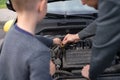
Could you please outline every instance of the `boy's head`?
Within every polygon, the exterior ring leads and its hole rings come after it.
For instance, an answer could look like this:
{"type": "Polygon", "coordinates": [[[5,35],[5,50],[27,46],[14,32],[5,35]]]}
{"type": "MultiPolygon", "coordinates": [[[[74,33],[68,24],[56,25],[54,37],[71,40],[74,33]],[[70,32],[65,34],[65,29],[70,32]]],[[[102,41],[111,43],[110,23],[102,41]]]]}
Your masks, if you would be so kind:
{"type": "Polygon", "coordinates": [[[42,3],[43,1],[47,1],[45,0],[11,0],[12,3],[14,8],[16,11],[20,11],[25,10],[30,11],[36,8],[36,6],[38,3],[42,3]]]}
{"type": "Polygon", "coordinates": [[[98,7],[98,0],[81,0],[84,6],[86,3],[87,5],[95,8],[96,10],[98,7]]]}
{"type": "Polygon", "coordinates": [[[16,11],[18,13],[26,12],[29,13],[37,13],[42,17],[44,17],[46,13],[47,7],[47,0],[11,0],[13,7],[16,11]]]}

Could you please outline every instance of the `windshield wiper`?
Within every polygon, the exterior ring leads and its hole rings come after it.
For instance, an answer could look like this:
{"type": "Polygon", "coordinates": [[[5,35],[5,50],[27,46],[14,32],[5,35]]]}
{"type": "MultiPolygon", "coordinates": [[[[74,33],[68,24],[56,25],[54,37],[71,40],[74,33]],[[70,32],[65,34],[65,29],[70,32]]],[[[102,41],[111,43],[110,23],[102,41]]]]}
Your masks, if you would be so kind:
{"type": "Polygon", "coordinates": [[[90,14],[79,14],[71,15],[69,16],[74,18],[75,17],[78,18],[76,17],[80,18],[91,19],[96,19],[97,17],[97,13],[94,13],[90,14]]]}
{"type": "Polygon", "coordinates": [[[64,18],[64,15],[58,14],[47,13],[46,18],[55,19],[60,19],[64,18]]]}

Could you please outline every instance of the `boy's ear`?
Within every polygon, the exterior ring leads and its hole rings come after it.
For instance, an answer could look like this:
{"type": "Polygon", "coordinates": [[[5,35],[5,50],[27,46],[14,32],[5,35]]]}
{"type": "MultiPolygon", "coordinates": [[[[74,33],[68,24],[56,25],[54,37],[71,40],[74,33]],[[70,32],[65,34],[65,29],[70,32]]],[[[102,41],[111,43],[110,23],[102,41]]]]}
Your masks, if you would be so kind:
{"type": "Polygon", "coordinates": [[[41,0],[38,4],[38,11],[40,12],[44,10],[44,8],[46,0],[41,0]]]}

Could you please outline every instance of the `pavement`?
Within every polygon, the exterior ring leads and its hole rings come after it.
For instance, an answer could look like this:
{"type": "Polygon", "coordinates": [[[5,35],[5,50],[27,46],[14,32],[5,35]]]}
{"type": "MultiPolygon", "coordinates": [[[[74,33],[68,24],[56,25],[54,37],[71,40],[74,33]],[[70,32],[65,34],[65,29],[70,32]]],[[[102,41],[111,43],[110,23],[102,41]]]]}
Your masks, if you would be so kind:
{"type": "Polygon", "coordinates": [[[0,9],[0,39],[4,38],[5,34],[7,34],[3,31],[3,27],[6,21],[7,22],[9,20],[17,18],[16,17],[16,13],[10,10],[6,9],[0,9]]]}
{"type": "Polygon", "coordinates": [[[16,18],[16,13],[10,10],[6,9],[0,9],[0,27],[1,29],[2,25],[4,25],[5,22],[12,19],[16,18]]]}

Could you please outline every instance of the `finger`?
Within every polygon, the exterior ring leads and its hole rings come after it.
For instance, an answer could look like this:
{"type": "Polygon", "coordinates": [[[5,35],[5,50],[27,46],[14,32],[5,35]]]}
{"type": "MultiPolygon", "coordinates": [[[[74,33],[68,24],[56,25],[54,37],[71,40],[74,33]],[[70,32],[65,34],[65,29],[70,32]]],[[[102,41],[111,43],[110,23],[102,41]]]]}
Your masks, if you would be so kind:
{"type": "Polygon", "coordinates": [[[68,37],[63,37],[65,38],[61,41],[65,41],[67,38],[68,37]]]}
{"type": "Polygon", "coordinates": [[[68,35],[66,35],[63,40],[62,43],[65,44],[67,43],[68,35]]]}
{"type": "Polygon", "coordinates": [[[64,37],[63,41],[67,39],[69,36],[69,34],[68,34],[64,37]]]}
{"type": "Polygon", "coordinates": [[[65,40],[63,41],[62,42],[63,45],[67,44],[67,40],[65,40]]]}

